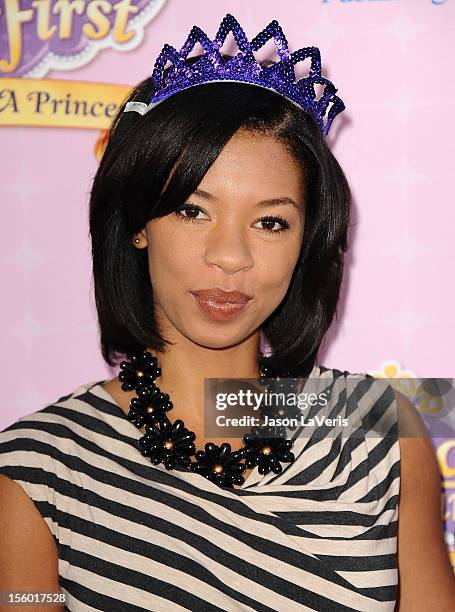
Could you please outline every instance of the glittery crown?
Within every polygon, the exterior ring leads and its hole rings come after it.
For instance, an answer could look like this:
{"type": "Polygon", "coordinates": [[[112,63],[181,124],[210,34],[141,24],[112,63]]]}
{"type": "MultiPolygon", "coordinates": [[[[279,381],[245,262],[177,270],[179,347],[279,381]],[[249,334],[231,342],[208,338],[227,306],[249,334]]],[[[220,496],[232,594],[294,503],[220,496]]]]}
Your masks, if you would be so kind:
{"type": "Polygon", "coordinates": [[[321,75],[321,61],[320,52],[317,47],[305,47],[290,53],[287,40],[278,22],[274,20],[250,42],[239,23],[233,15],[227,14],[222,20],[214,42],[197,26],[193,26],[186,41],[179,51],[166,43],[155,63],[152,75],[153,94],[149,104],[133,101],[126,104],[124,112],[134,111],[144,114],[163,100],[176,93],[197,85],[219,81],[230,82],[241,82],[259,86],[273,91],[283,96],[314,117],[326,137],[336,115],[345,109],[343,101],[335,95],[337,90],[332,83],[321,75]],[[268,66],[261,66],[253,54],[266,44],[272,37],[275,43],[279,61],[268,66]],[[231,31],[240,50],[235,56],[226,58],[220,50],[231,31]],[[294,65],[311,57],[311,64],[308,76],[296,80],[294,65]],[[196,43],[200,44],[204,52],[195,62],[189,65],[186,61],[196,43]],[[323,93],[317,99],[315,84],[324,85],[323,93]],[[165,68],[169,61],[171,65],[165,73],[165,68]]]}

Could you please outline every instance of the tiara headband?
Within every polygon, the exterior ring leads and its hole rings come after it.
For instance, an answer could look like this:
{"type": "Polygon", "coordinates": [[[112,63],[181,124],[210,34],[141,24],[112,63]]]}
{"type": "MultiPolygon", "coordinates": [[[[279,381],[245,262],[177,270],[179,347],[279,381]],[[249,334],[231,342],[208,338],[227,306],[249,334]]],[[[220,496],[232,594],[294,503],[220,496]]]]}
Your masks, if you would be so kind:
{"type": "Polygon", "coordinates": [[[222,21],[214,41],[210,40],[206,34],[197,26],[193,26],[187,40],[179,51],[166,43],[155,63],[152,75],[153,93],[149,104],[135,101],[129,102],[125,105],[124,112],[137,112],[143,115],[165,99],[176,93],[197,85],[215,82],[241,82],[261,87],[276,92],[313,116],[326,136],[336,115],[345,109],[343,101],[334,94],[338,91],[330,81],[321,75],[321,60],[319,48],[313,47],[306,47],[290,53],[287,40],[278,22],[274,20],[250,42],[236,19],[231,14],[227,14],[222,21]],[[253,54],[272,38],[275,43],[279,59],[276,63],[262,68],[253,54]],[[225,59],[220,51],[229,32],[232,32],[240,51],[231,58],[225,59]],[[311,65],[308,76],[296,81],[294,65],[311,57],[311,65]],[[190,65],[184,62],[198,41],[204,50],[200,58],[190,65]],[[317,100],[314,84],[320,84],[325,86],[322,94],[317,100]],[[167,62],[171,63],[168,73],[164,76],[165,67],[167,62]],[[327,111],[327,119],[323,121],[327,111]]]}

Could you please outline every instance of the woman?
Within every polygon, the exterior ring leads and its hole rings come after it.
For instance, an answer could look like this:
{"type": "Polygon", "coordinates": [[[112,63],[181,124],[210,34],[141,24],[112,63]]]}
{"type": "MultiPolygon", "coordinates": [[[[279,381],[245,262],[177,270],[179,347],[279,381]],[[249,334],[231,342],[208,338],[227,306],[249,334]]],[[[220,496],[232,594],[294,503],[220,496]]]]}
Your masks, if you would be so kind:
{"type": "MultiPolygon", "coordinates": [[[[0,435],[1,591],[64,592],[69,610],[395,610],[453,609],[455,586],[442,538],[438,466],[421,420],[409,400],[370,377],[318,366],[315,361],[322,340],[334,317],[339,296],[350,209],[350,196],[346,178],[324,140],[334,114],[326,124],[313,112],[317,106],[297,104],[290,90],[268,91],[263,82],[234,82],[249,70],[242,57],[230,76],[216,84],[197,68],[200,57],[187,60],[189,42],[176,74],[194,81],[175,80],[160,57],[151,76],[136,87],[115,119],[91,192],[90,213],[94,281],[102,354],[111,366],[122,360],[119,377],[83,385],[57,402],[18,420],[0,435]],[[380,436],[338,435],[290,428],[265,436],[205,436],[204,379],[217,378],[258,380],[281,390],[284,378],[329,394],[328,415],[349,416],[354,408],[365,416],[380,415],[389,425],[380,436]],[[397,424],[419,431],[421,437],[397,439],[397,424]],[[157,90],[157,77],[162,73],[165,89],[157,90]]],[[[250,44],[258,48],[273,29],[280,42],[280,62],[287,60],[285,40],[275,21],[250,44]]],[[[249,44],[234,17],[223,19],[217,41],[233,26],[240,46],[249,44]]],[[[232,65],[233,57],[215,55],[220,46],[210,48],[213,71],[232,65]]]]}

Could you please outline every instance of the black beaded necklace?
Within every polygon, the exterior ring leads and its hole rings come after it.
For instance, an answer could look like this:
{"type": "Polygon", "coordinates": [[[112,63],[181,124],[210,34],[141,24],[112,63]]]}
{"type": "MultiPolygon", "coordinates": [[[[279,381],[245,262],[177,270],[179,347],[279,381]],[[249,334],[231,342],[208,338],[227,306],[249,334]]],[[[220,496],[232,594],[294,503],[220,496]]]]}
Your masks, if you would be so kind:
{"type": "MultiPolygon", "coordinates": [[[[196,437],[194,432],[188,430],[181,419],[171,423],[166,414],[174,406],[168,394],[163,392],[155,385],[155,380],[162,374],[157,359],[146,348],[129,355],[130,361],[122,361],[118,378],[124,391],[135,390],[137,397],[131,398],[129,411],[127,418],[138,428],[145,426],[146,433],[138,440],[138,447],[142,455],[148,457],[154,465],[163,464],[169,471],[179,465],[203,476],[221,487],[233,488],[233,484],[242,485],[245,480],[242,474],[246,469],[257,466],[260,474],[268,474],[270,470],[277,474],[282,473],[281,463],[289,463],[294,461],[294,455],[290,450],[293,446],[293,441],[286,439],[286,428],[282,426],[265,426],[253,427],[250,433],[243,437],[244,446],[240,449],[232,453],[230,443],[223,443],[219,446],[211,442],[205,443],[205,450],[196,450],[194,442],[196,437]],[[197,460],[190,461],[193,454],[197,460]]],[[[259,383],[268,391],[279,393],[284,389],[281,379],[291,377],[290,372],[283,372],[279,375],[263,362],[261,355],[259,383]]],[[[293,419],[300,413],[293,407],[279,405],[272,408],[268,406],[260,408],[261,415],[293,419]]],[[[298,380],[293,378],[291,382],[294,391],[298,380]]],[[[288,426],[292,430],[296,427],[288,426]]]]}

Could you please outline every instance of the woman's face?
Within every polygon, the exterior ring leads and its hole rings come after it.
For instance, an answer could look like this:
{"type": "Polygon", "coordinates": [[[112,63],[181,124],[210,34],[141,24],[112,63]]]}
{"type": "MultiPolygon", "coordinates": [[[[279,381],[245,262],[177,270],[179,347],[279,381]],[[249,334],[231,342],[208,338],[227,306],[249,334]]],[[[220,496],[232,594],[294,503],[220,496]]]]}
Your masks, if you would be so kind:
{"type": "Polygon", "coordinates": [[[226,145],[188,201],[175,211],[161,218],[151,220],[139,234],[139,249],[147,245],[150,276],[153,287],[156,317],[161,331],[169,341],[178,341],[180,335],[200,345],[213,348],[222,348],[237,344],[259,330],[262,323],[279,305],[286,294],[300,251],[304,230],[303,186],[299,166],[283,145],[271,137],[239,130],[226,145]],[[229,319],[215,319],[201,308],[191,292],[211,288],[239,291],[253,297],[242,310],[229,319]],[[278,216],[283,219],[266,219],[278,216]],[[281,202],[270,203],[279,198],[281,202]]]}

